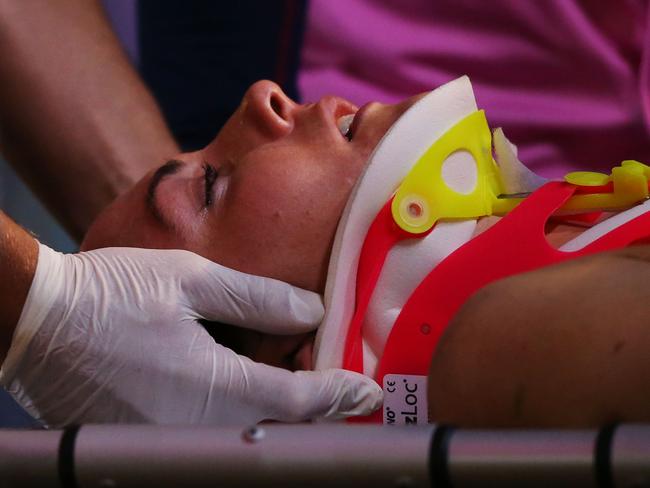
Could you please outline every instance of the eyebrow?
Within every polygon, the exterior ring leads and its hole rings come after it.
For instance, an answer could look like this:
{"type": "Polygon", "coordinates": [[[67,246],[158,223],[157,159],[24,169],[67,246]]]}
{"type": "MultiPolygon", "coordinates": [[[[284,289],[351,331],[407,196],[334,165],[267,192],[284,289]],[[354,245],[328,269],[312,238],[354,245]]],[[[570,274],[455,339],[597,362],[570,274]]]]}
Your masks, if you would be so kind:
{"type": "Polygon", "coordinates": [[[168,161],[156,170],[152,176],[147,189],[146,198],[146,205],[154,217],[162,224],[166,227],[169,227],[169,223],[162,213],[156,199],[156,192],[159,185],[165,178],[178,172],[184,163],[178,160],[172,160],[174,159],[168,161]]]}

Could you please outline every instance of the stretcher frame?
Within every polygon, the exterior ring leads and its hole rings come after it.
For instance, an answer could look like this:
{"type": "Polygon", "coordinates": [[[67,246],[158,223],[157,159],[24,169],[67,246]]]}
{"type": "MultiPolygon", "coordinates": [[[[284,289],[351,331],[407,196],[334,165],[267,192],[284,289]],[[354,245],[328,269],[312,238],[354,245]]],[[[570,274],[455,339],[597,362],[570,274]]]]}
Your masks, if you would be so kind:
{"type": "Polygon", "coordinates": [[[248,428],[176,427],[136,425],[88,425],[60,430],[0,430],[0,487],[144,487],[148,486],[291,487],[420,487],[523,486],[536,487],[650,487],[650,425],[621,425],[592,430],[464,430],[441,425],[396,426],[328,424],[298,425],[266,424],[248,428]]]}

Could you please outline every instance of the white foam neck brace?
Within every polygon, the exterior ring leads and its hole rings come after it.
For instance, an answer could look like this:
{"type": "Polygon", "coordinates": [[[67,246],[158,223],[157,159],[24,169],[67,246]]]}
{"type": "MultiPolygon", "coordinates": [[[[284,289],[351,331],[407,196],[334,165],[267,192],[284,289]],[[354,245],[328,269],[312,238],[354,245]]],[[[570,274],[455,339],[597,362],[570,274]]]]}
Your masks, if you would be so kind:
{"type": "MultiPolygon", "coordinates": [[[[462,77],[431,92],[411,107],[386,133],[371,156],[364,172],[353,190],[340,221],[333,246],[325,292],[326,315],[317,335],[315,347],[315,369],[341,367],[348,325],[354,312],[356,274],[360,250],[372,221],[417,160],[435,140],[465,117],[478,109],[468,77],[462,77]]],[[[423,277],[442,259],[460,245],[470,239],[475,227],[475,220],[442,223],[426,239],[405,242],[392,250],[388,257],[369,307],[366,322],[371,320],[373,324],[364,323],[364,372],[373,375],[377,356],[381,352],[390,329],[404,302],[423,277]]]]}

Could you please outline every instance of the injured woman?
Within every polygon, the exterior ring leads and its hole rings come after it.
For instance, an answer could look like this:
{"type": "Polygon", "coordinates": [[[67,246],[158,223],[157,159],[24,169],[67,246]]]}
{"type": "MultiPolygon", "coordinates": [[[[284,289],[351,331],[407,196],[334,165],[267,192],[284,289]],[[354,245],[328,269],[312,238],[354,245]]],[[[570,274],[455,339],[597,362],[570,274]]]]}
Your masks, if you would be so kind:
{"type": "Polygon", "coordinates": [[[341,98],[327,97],[314,104],[296,105],[273,82],[261,81],[249,88],[240,106],[211,143],[202,150],[177,156],[150,174],[107,208],[94,223],[83,241],[82,250],[118,246],[190,250],[216,262],[246,273],[275,278],[325,295],[326,316],[316,335],[271,336],[218,324],[204,324],[215,340],[254,360],[294,370],[342,367],[365,373],[384,387],[384,409],[371,420],[395,423],[447,422],[465,426],[598,426],[614,421],[650,421],[650,328],[646,327],[650,251],[639,243],[650,237],[647,199],[650,168],[630,160],[608,174],[571,173],[565,182],[548,182],[527,170],[517,159],[516,150],[499,130],[491,135],[482,111],[478,111],[469,80],[465,77],[395,105],[369,104],[359,109],[341,98]]]}

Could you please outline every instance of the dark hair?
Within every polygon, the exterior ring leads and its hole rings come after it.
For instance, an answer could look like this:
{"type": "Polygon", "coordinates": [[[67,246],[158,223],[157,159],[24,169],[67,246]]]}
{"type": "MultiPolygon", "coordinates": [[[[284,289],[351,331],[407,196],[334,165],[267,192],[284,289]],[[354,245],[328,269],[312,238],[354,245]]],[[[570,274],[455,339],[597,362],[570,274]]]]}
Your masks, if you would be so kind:
{"type": "Polygon", "coordinates": [[[215,341],[217,343],[232,350],[238,354],[243,355],[245,351],[245,336],[240,328],[229,324],[204,320],[200,318],[199,322],[215,341]]]}

